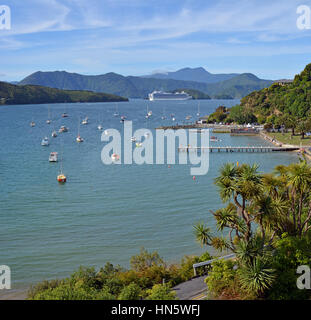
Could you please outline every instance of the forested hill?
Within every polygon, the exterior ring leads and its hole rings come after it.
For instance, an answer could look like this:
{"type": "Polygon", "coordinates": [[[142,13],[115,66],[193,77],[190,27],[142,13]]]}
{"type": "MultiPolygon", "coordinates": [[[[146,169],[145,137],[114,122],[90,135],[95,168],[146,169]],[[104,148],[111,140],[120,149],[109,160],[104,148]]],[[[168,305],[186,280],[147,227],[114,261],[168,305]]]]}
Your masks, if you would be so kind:
{"type": "Polygon", "coordinates": [[[262,123],[269,122],[273,123],[282,117],[286,117],[291,116],[298,119],[304,119],[311,116],[311,64],[308,64],[300,74],[295,76],[293,83],[290,84],[280,85],[276,83],[269,87],[262,90],[253,92],[245,97],[241,101],[241,106],[245,112],[251,112],[256,115],[258,119],[260,119],[262,123]]]}
{"type": "Polygon", "coordinates": [[[83,75],[75,73],[69,73],[65,71],[43,72],[38,71],[34,73],[22,80],[19,84],[24,85],[29,84],[46,86],[66,90],[90,90],[98,92],[105,92],[131,98],[147,98],[149,93],[153,92],[154,90],[173,91],[180,88],[195,90],[200,91],[212,97],[220,95],[224,95],[239,99],[255,90],[259,90],[272,84],[272,81],[259,79],[255,75],[248,73],[238,75],[224,81],[213,83],[207,83],[195,81],[190,81],[170,79],[163,79],[147,78],[131,76],[124,76],[114,73],[108,73],[101,75],[83,75]]]}
{"type": "Polygon", "coordinates": [[[0,104],[36,104],[53,103],[57,103],[90,102],[106,102],[127,101],[129,99],[118,96],[110,94],[87,91],[63,90],[41,86],[33,85],[15,85],[4,82],[0,82],[0,104]]]}

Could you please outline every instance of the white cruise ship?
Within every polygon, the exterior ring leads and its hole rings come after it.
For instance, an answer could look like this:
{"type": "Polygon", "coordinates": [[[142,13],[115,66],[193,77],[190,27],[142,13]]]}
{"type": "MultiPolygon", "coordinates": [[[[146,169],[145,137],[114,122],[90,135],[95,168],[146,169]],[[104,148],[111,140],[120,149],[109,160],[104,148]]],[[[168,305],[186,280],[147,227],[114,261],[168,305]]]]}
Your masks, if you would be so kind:
{"type": "Polygon", "coordinates": [[[184,91],[180,92],[172,93],[160,91],[155,91],[149,94],[149,99],[150,101],[159,100],[188,100],[192,99],[192,96],[185,92],[184,91]]]}

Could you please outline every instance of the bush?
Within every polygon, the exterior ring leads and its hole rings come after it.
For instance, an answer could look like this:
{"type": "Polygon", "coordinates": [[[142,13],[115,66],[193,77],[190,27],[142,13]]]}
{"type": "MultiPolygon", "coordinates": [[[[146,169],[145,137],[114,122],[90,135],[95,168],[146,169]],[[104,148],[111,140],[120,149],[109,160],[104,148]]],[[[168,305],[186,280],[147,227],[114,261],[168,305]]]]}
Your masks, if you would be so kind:
{"type": "Polygon", "coordinates": [[[125,287],[124,287],[120,294],[118,299],[121,300],[138,300],[142,297],[142,293],[140,288],[137,284],[133,283],[132,283],[125,287]]]}
{"type": "Polygon", "coordinates": [[[310,298],[310,292],[306,290],[299,290],[296,284],[298,276],[296,272],[299,265],[311,265],[311,243],[310,239],[306,237],[302,238],[294,237],[290,237],[285,234],[282,238],[276,242],[276,250],[273,262],[273,267],[276,271],[277,277],[274,285],[268,295],[268,299],[279,300],[298,300],[310,298]]]}
{"type": "Polygon", "coordinates": [[[171,289],[168,285],[164,284],[165,285],[159,284],[155,285],[154,285],[152,289],[147,290],[147,300],[177,300],[176,295],[177,294],[173,291],[171,289]]]}

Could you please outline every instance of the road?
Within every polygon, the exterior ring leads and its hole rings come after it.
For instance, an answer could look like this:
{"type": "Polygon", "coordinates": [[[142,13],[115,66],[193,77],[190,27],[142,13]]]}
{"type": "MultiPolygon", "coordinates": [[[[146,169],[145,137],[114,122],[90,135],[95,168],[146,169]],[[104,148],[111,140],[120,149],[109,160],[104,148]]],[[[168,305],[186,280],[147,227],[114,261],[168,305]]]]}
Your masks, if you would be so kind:
{"type": "Polygon", "coordinates": [[[207,288],[207,286],[204,280],[207,276],[203,276],[195,278],[194,278],[186,282],[184,282],[174,287],[173,288],[179,300],[202,300],[206,298],[207,288]]]}

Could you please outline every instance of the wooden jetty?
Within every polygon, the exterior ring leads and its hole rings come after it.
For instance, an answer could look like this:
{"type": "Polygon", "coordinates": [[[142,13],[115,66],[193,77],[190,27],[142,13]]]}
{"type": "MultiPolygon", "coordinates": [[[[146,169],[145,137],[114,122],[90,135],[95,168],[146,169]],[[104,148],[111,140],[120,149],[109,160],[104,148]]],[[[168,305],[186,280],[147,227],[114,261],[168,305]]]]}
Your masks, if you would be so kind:
{"type": "Polygon", "coordinates": [[[300,147],[288,147],[266,146],[224,146],[202,147],[195,147],[187,146],[185,147],[181,146],[178,148],[179,152],[199,151],[220,152],[283,152],[296,151],[300,150],[300,147]]]}

